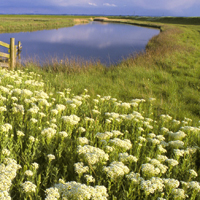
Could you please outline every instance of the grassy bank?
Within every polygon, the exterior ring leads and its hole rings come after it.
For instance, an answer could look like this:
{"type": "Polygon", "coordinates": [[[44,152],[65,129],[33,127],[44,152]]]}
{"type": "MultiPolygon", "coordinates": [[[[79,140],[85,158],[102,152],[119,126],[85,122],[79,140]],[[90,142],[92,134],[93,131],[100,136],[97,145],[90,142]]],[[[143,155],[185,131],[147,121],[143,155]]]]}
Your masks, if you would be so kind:
{"type": "MultiPolygon", "coordinates": [[[[45,80],[50,82],[53,86],[62,90],[67,87],[74,89],[76,93],[80,93],[84,88],[88,88],[91,95],[95,96],[96,94],[111,95],[120,100],[127,101],[133,98],[147,98],[152,97],[156,98],[158,115],[165,113],[169,113],[175,117],[182,119],[186,116],[199,121],[200,111],[200,84],[199,80],[200,74],[200,63],[199,58],[200,54],[199,50],[200,46],[200,25],[184,25],[184,19],[180,25],[175,20],[172,24],[172,18],[168,19],[171,24],[167,24],[165,18],[157,20],[159,23],[154,19],[146,21],[126,19],[120,20],[121,23],[145,24],[149,26],[159,26],[162,30],[160,34],[151,39],[148,44],[145,52],[134,55],[128,59],[123,61],[116,66],[106,68],[99,63],[77,63],[67,60],[62,63],[56,61],[52,64],[47,64],[42,68],[36,63],[27,63],[27,67],[33,70],[43,74],[45,80]]],[[[119,21],[119,19],[105,19],[105,21],[119,21]]]]}
{"type": "Polygon", "coordinates": [[[11,32],[32,31],[38,30],[58,28],[65,27],[73,26],[77,24],[80,24],[87,23],[93,19],[89,16],[69,16],[43,15],[0,15],[0,33],[11,32]]]}

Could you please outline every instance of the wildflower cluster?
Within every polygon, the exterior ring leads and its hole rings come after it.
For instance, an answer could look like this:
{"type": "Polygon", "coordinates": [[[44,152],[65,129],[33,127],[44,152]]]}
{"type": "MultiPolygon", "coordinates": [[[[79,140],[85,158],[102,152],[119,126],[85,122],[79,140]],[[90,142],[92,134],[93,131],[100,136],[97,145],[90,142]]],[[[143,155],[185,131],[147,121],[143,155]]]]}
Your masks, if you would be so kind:
{"type": "Polygon", "coordinates": [[[194,124],[190,118],[176,119],[167,114],[158,115],[154,112],[153,105],[156,99],[152,98],[148,100],[140,99],[133,99],[129,102],[123,102],[109,96],[98,95],[93,100],[88,94],[87,88],[82,94],[76,95],[71,89],[67,88],[62,91],[58,91],[47,83],[43,83],[42,77],[34,73],[19,70],[15,71],[0,70],[0,137],[1,141],[0,188],[0,199],[44,199],[48,200],[65,199],[86,199],[90,200],[103,199],[154,199],[199,199],[200,185],[199,166],[199,145],[200,123],[194,124]],[[70,181],[65,182],[61,178],[70,181]]]}
{"type": "Polygon", "coordinates": [[[126,166],[121,162],[113,161],[115,162],[113,162],[107,167],[103,167],[103,172],[104,170],[107,174],[107,176],[114,180],[119,177],[123,177],[124,175],[129,173],[129,168],[126,166]]]}
{"type": "Polygon", "coordinates": [[[80,200],[78,199],[92,200],[99,199],[106,200],[108,196],[106,187],[102,186],[98,186],[98,185],[94,187],[90,186],[86,186],[85,184],[78,183],[74,181],[70,182],[66,182],[66,184],[62,179],[59,184],[55,184],[55,186],[46,190],[47,195],[46,200],[49,199],[57,199],[60,197],[63,199],[69,199],[80,200]]]}
{"type": "Polygon", "coordinates": [[[21,167],[21,166],[17,164],[16,160],[8,158],[5,158],[3,163],[0,164],[0,195],[1,199],[9,199],[11,200],[10,193],[9,195],[10,188],[12,185],[12,180],[16,177],[17,173],[17,169],[18,171],[21,167]]]}
{"type": "Polygon", "coordinates": [[[77,148],[77,151],[78,155],[83,156],[84,159],[92,165],[93,165],[100,162],[107,161],[109,159],[109,155],[105,153],[102,149],[98,148],[88,145],[84,145],[83,147],[79,145],[77,148]]]}

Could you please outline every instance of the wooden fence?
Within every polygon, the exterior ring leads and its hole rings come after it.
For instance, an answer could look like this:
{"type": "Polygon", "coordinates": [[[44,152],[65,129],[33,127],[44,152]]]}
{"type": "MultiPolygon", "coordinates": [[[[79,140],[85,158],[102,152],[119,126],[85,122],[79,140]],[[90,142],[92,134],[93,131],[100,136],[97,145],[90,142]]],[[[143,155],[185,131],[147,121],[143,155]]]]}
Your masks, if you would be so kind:
{"type": "Polygon", "coordinates": [[[8,53],[6,53],[0,52],[0,67],[7,67],[13,69],[15,68],[17,55],[19,56],[22,48],[20,40],[16,46],[15,43],[15,38],[10,38],[10,44],[8,44],[4,42],[0,41],[0,46],[2,46],[6,48],[8,48],[8,53]]]}

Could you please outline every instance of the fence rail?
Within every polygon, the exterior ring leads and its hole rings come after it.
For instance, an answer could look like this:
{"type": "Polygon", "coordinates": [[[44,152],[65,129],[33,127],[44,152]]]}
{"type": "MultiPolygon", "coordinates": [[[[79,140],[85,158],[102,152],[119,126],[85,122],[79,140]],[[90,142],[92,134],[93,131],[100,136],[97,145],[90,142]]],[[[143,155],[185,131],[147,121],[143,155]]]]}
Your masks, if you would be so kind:
{"type": "Polygon", "coordinates": [[[8,53],[0,52],[0,66],[3,67],[11,67],[9,68],[14,69],[16,62],[17,54],[19,55],[22,48],[20,40],[16,46],[15,43],[15,38],[10,38],[10,44],[8,44],[4,42],[0,41],[0,46],[2,46],[6,48],[8,48],[8,53]]]}

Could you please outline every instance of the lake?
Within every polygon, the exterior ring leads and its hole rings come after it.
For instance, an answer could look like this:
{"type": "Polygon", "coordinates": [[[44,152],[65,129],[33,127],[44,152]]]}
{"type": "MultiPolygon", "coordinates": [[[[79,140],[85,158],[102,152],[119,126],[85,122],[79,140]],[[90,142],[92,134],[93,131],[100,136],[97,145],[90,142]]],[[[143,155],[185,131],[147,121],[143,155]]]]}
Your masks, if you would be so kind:
{"type": "MultiPolygon", "coordinates": [[[[115,64],[126,58],[135,52],[139,52],[145,50],[145,47],[150,39],[155,35],[159,34],[160,30],[147,28],[124,24],[111,23],[91,22],[91,23],[82,25],[78,25],[71,27],[62,28],[58,29],[37,31],[31,32],[10,33],[6,33],[0,34],[0,41],[4,42],[9,43],[11,37],[14,37],[16,42],[21,41],[23,46],[21,54],[21,61],[31,58],[35,59],[42,63],[46,60],[52,58],[56,58],[59,60],[67,58],[71,59],[78,58],[86,60],[99,60],[106,65],[115,64]]],[[[0,46],[0,50],[6,52],[4,48],[0,46]]]]}

